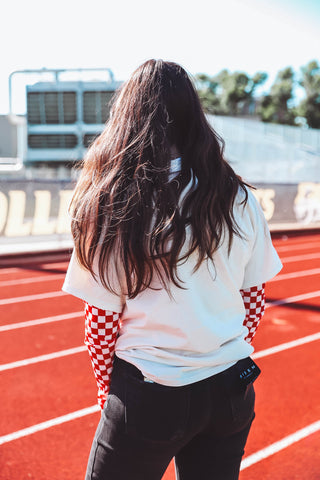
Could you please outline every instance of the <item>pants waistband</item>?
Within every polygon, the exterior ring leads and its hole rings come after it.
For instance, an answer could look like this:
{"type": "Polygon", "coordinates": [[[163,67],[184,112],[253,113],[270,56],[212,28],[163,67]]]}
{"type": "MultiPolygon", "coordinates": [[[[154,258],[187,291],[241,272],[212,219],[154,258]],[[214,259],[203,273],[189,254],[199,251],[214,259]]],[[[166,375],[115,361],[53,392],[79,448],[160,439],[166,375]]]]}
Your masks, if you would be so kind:
{"type": "MultiPolygon", "coordinates": [[[[137,367],[130,363],[120,358],[115,355],[114,360],[114,368],[124,373],[128,373],[141,380],[145,378],[142,373],[137,367]]],[[[207,381],[211,379],[219,381],[220,379],[224,382],[224,379],[230,379],[238,377],[238,366],[242,363],[252,360],[248,356],[247,358],[240,360],[230,367],[217,374],[211,376],[201,381],[207,381]]]]}
{"type": "Polygon", "coordinates": [[[114,368],[115,368],[120,371],[125,373],[129,373],[136,377],[136,378],[143,379],[144,377],[142,373],[137,367],[130,363],[120,358],[115,355],[114,360],[114,368]]]}

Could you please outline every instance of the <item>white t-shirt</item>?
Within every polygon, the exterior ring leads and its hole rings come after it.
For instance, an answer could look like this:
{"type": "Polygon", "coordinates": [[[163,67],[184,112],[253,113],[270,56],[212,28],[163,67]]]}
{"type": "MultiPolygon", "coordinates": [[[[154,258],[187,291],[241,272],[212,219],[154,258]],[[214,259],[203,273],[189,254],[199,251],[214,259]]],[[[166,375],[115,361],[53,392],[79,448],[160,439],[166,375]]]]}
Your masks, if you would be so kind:
{"type": "MultiPolygon", "coordinates": [[[[214,253],[214,264],[210,261],[204,261],[197,271],[193,273],[197,257],[196,253],[192,254],[187,261],[178,264],[178,276],[183,282],[184,290],[171,285],[172,299],[164,289],[156,290],[149,288],[133,299],[129,299],[121,291],[122,279],[118,279],[119,296],[108,291],[84,269],[79,264],[73,253],[64,284],[63,290],[84,300],[95,307],[116,312],[122,312],[120,334],[116,344],[116,355],[133,364],[148,378],[160,384],[178,386],[196,382],[227,369],[239,360],[252,354],[254,348],[244,340],[249,330],[243,326],[245,311],[240,290],[261,284],[271,279],[281,270],[281,262],[272,244],[268,227],[261,208],[252,193],[248,190],[248,201],[245,207],[241,203],[245,195],[240,191],[234,204],[234,216],[246,239],[234,235],[229,255],[227,241],[214,253]]],[[[152,286],[161,286],[155,279],[152,286]]]]}

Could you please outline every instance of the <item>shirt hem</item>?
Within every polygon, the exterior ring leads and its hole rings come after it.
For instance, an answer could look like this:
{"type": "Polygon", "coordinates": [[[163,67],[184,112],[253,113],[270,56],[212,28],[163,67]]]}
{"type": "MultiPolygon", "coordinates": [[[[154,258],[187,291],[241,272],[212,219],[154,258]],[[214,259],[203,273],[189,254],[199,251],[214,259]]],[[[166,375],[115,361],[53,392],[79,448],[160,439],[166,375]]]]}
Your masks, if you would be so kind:
{"type": "Polygon", "coordinates": [[[263,279],[260,278],[257,280],[254,279],[253,281],[245,282],[241,287],[241,289],[245,289],[257,286],[258,285],[262,285],[260,284],[266,283],[276,276],[282,269],[283,267],[282,263],[281,263],[277,265],[277,267],[268,274],[263,277],[263,279]]]}

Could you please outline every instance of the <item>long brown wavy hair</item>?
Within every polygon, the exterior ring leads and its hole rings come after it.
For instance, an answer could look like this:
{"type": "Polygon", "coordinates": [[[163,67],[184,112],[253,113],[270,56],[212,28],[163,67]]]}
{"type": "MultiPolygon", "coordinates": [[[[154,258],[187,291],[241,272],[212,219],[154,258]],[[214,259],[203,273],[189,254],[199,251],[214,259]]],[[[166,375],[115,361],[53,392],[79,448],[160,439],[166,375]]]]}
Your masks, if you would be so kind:
{"type": "Polygon", "coordinates": [[[245,184],[235,173],[223,156],[224,142],[207,122],[194,86],[186,71],[178,64],[161,60],[148,60],[138,68],[116,94],[112,103],[110,117],[102,133],[87,151],[71,205],[72,219],[72,230],[76,253],[80,263],[94,275],[98,275],[103,285],[110,291],[116,291],[109,273],[115,262],[125,276],[126,290],[125,294],[132,298],[151,285],[155,271],[162,286],[170,294],[170,282],[183,289],[182,282],[177,273],[177,264],[197,252],[196,271],[204,259],[212,259],[222,241],[227,241],[230,249],[233,235],[242,236],[233,214],[233,205],[240,187],[244,193],[244,203],[248,200],[245,184]],[[173,148],[178,152],[181,159],[181,169],[174,179],[169,175],[173,148]],[[94,259],[98,266],[98,273],[93,269],[94,259]],[[186,231],[187,227],[190,233],[187,240],[186,231]],[[184,189],[183,202],[181,196],[184,189]]]}

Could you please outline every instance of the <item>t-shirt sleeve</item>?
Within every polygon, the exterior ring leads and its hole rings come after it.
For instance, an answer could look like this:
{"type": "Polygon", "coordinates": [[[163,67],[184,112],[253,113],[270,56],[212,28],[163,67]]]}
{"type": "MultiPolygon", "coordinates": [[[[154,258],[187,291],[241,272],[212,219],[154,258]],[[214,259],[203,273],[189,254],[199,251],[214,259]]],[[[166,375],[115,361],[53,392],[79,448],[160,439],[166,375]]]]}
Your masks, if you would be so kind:
{"type": "Polygon", "coordinates": [[[249,190],[249,195],[247,207],[253,234],[253,239],[252,246],[249,258],[245,268],[243,283],[241,288],[244,289],[260,284],[265,283],[276,275],[282,268],[282,264],[278,255],[274,247],[273,246],[268,225],[261,208],[258,202],[253,195],[249,190]]]}
{"type": "MultiPolygon", "coordinates": [[[[89,304],[104,310],[110,310],[114,312],[121,313],[124,307],[126,300],[125,295],[122,294],[120,280],[115,277],[115,271],[110,272],[110,276],[112,281],[112,286],[115,286],[116,292],[119,291],[118,294],[113,293],[105,288],[101,283],[97,274],[95,279],[89,271],[84,268],[78,261],[75,251],[73,251],[63,286],[62,290],[74,296],[83,300],[89,304]]],[[[97,272],[97,269],[94,264],[94,271],[97,272]]]]}

